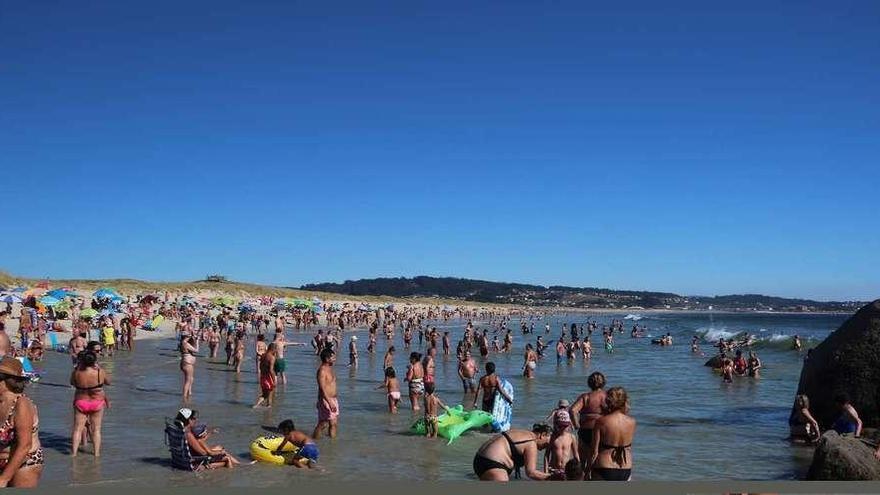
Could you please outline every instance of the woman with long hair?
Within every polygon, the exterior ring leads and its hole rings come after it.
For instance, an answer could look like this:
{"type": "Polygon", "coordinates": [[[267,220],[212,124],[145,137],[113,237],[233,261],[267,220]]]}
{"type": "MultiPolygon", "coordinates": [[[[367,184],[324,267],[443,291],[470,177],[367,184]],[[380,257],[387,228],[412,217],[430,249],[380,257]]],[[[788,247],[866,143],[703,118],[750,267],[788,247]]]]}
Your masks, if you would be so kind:
{"type": "Polygon", "coordinates": [[[80,444],[85,443],[87,430],[90,435],[94,449],[94,455],[99,458],[102,440],[101,429],[105,406],[109,408],[109,402],[104,392],[103,386],[110,384],[110,380],[105,371],[97,365],[97,356],[94,352],[87,350],[80,353],[76,367],[71,374],[70,383],[76,389],[73,402],[74,414],[74,423],[72,435],[72,447],[71,456],[77,456],[80,444]]]}
{"type": "Polygon", "coordinates": [[[632,442],[636,427],[636,421],[628,415],[629,411],[629,403],[626,391],[621,387],[614,387],[608,390],[603,407],[603,416],[596,419],[593,430],[591,459],[589,465],[589,472],[592,480],[619,481],[627,481],[631,480],[632,462],[632,442]]]}

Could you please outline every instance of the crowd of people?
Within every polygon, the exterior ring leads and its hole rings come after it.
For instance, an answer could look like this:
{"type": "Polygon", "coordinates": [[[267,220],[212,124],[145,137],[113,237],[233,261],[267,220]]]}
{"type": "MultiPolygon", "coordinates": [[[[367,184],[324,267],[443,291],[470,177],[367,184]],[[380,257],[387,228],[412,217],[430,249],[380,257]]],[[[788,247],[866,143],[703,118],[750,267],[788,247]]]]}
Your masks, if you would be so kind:
{"type": "MultiPolygon", "coordinates": [[[[159,298],[138,299],[110,308],[90,318],[74,318],[67,347],[72,367],[69,382],[73,390],[72,457],[89,444],[93,456],[101,456],[103,415],[112,406],[107,389],[114,381],[98,361],[111,358],[117,352],[133,352],[138,327],[160,314],[173,321],[180,357],[181,399],[184,404],[175,417],[193,454],[208,458],[207,466],[233,468],[243,462],[221,446],[206,443],[212,432],[198,421],[198,411],[191,408],[198,358],[207,346],[207,357],[215,359],[225,342],[226,364],[237,373],[250,366],[245,358],[248,342],[252,342],[258,390],[255,407],[273,408],[277,386],[287,382],[285,348],[310,345],[319,362],[316,372],[316,424],[309,434],[297,429],[291,418],[277,427],[284,439],[277,452],[292,444],[299,452],[288,462],[298,467],[316,467],[319,455],[317,442],[324,436],[335,438],[339,433],[340,404],[335,367],[338,353],[348,350],[348,367],[358,367],[358,336],[345,331],[364,326],[367,330],[367,353],[376,353],[381,335],[387,342],[378,389],[384,389],[389,414],[399,413],[405,385],[409,408],[424,417],[428,438],[439,436],[438,420],[447,406],[437,393],[436,355],[457,357],[457,375],[472,407],[491,414],[497,400],[514,401],[504,389],[489,355],[514,352],[514,335],[509,325],[517,316],[522,336],[532,335],[543,314],[437,308],[367,311],[360,308],[327,306],[307,309],[276,308],[237,308],[200,304],[190,299],[167,300],[163,304],[159,298]],[[455,345],[449,331],[438,331],[431,321],[461,320],[465,330],[455,345]],[[308,344],[286,341],[286,328],[316,331],[308,344]],[[395,363],[397,341],[409,354],[405,371],[399,374],[395,363]],[[482,376],[473,355],[477,353],[484,359],[482,376]]],[[[473,473],[481,480],[507,480],[523,471],[534,480],[594,480],[621,481],[631,479],[633,467],[632,446],[636,428],[627,393],[622,387],[606,388],[606,376],[594,371],[587,379],[588,389],[571,402],[562,398],[546,419],[527,430],[514,428],[489,438],[474,454],[473,473]]],[[[0,427],[0,485],[36,486],[44,463],[39,437],[39,418],[36,407],[24,393],[28,380],[17,354],[38,360],[43,356],[36,353],[49,330],[65,331],[64,326],[26,305],[20,310],[20,348],[16,349],[2,327],[9,313],[0,314],[0,416],[6,420],[0,427]]],[[[592,335],[600,331],[605,352],[614,353],[614,337],[624,332],[624,321],[616,320],[601,327],[595,322],[563,324],[555,344],[557,365],[580,357],[587,361],[592,358],[592,335]]],[[[720,340],[718,344],[722,378],[728,382],[736,376],[758,377],[763,364],[751,348],[747,359],[741,348],[749,343],[720,340]]],[[[789,423],[794,440],[815,443],[821,433],[806,396],[798,395],[789,423]]],[[[543,333],[524,345],[522,371],[523,378],[534,379],[538,365],[548,355],[550,324],[545,324],[543,333]]],[[[845,394],[837,397],[841,415],[832,428],[842,433],[860,436],[863,422],[845,394]]],[[[633,324],[629,337],[644,338],[648,328],[633,324]]],[[[653,343],[671,347],[673,337],[668,333],[653,343]]],[[[71,310],[71,316],[79,316],[86,308],[84,301],[71,310]]],[[[695,335],[690,349],[698,353],[701,339],[695,335]]]]}

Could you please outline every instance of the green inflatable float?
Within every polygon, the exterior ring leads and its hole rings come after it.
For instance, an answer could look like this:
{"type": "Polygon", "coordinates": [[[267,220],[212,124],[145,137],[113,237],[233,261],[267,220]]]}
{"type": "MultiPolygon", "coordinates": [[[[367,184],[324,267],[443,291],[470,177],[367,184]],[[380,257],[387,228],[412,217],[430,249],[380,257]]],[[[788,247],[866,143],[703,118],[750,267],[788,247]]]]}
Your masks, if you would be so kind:
{"type": "MultiPolygon", "coordinates": [[[[465,431],[474,428],[479,428],[483,426],[492,424],[493,418],[491,414],[480,410],[464,411],[462,404],[452,408],[447,408],[446,413],[438,417],[438,435],[448,440],[447,445],[450,444],[465,431]]],[[[424,418],[415,422],[411,428],[411,432],[420,435],[427,435],[424,418]]]]}

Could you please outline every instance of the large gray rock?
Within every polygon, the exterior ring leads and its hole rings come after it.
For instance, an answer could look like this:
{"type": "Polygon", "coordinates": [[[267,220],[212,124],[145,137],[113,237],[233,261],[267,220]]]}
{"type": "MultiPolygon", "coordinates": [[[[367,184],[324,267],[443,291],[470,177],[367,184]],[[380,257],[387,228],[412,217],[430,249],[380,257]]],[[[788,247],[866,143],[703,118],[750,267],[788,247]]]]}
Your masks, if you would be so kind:
{"type": "Polygon", "coordinates": [[[841,436],[832,430],[823,434],[814,452],[814,457],[807,476],[807,480],[833,480],[837,481],[880,480],[880,462],[873,455],[873,449],[860,440],[851,436],[841,436]]]}
{"type": "Polygon", "coordinates": [[[865,426],[875,427],[880,425],[880,299],[863,307],[814,349],[811,358],[804,363],[797,393],[806,394],[810,401],[811,411],[823,430],[830,428],[839,413],[833,399],[835,394],[845,392],[850,396],[852,404],[860,416],[865,426]]]}
{"type": "Polygon", "coordinates": [[[721,356],[717,354],[711,358],[703,365],[707,367],[718,368],[722,367],[721,366],[721,356]]]}

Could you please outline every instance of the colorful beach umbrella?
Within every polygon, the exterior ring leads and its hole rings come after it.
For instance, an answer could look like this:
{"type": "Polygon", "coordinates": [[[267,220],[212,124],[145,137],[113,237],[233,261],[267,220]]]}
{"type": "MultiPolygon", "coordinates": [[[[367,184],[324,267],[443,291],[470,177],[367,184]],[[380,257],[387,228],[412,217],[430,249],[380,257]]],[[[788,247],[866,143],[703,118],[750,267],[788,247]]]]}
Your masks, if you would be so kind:
{"type": "Polygon", "coordinates": [[[58,305],[61,301],[61,300],[52,296],[47,295],[39,299],[40,304],[49,307],[58,305]]]}
{"type": "Polygon", "coordinates": [[[93,293],[93,297],[100,299],[116,297],[120,297],[118,293],[115,289],[107,287],[103,287],[105,288],[100,288],[93,293]]]}
{"type": "Polygon", "coordinates": [[[8,293],[0,295],[0,302],[8,303],[12,304],[13,303],[20,303],[24,300],[18,295],[13,293],[8,293]]]}
{"type": "Polygon", "coordinates": [[[92,318],[98,315],[98,311],[92,308],[87,308],[80,313],[81,318],[92,318]]]}

